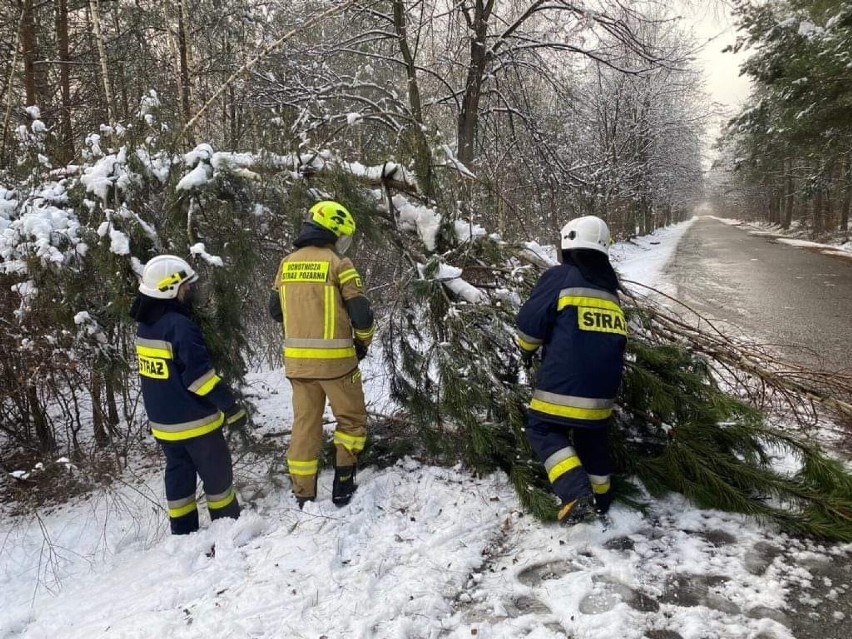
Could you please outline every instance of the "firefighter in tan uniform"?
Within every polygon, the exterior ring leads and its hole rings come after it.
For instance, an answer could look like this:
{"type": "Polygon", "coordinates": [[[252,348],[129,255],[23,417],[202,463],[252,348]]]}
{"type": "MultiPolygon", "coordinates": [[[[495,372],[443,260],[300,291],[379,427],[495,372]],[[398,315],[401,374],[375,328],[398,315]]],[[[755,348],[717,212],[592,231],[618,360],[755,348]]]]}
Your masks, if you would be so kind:
{"type": "Polygon", "coordinates": [[[323,441],[322,418],[327,397],[337,422],[334,438],[336,457],[332,499],[337,506],[348,504],[354,491],[357,456],[365,445],[367,414],[358,362],[365,356],[375,330],[373,313],[364,292],[362,279],[349,259],[342,256],[351,243],[356,224],[349,211],[336,201],[322,201],[313,205],[294,245],[297,249],[283,259],[276,275],[269,302],[269,312],[275,320],[281,322],[284,333],[284,357],[285,373],[291,384],[294,420],[287,458],[293,492],[300,506],[316,497],[318,461],[323,441]]]}

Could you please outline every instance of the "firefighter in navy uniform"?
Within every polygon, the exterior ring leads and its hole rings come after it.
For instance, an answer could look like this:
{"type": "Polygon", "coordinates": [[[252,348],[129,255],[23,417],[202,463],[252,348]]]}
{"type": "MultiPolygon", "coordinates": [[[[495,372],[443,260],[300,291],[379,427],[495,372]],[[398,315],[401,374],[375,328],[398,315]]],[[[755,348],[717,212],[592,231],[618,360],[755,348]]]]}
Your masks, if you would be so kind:
{"type": "Polygon", "coordinates": [[[610,234],[604,221],[592,215],[570,220],[561,230],[561,264],[544,272],[517,316],[518,340],[524,362],[529,365],[538,349],[542,349],[542,357],[527,417],[526,436],[544,465],[553,489],[562,503],[558,516],[560,523],[572,524],[581,521],[593,513],[606,514],[611,502],[608,425],[623,372],[627,332],[625,317],[619,303],[617,277],[608,259],[610,234]]]}
{"type": "Polygon", "coordinates": [[[339,507],[348,504],[356,488],[355,477],[358,454],[363,450],[366,439],[367,414],[358,362],[365,356],[375,330],[373,314],[360,276],[350,260],[343,256],[350,244],[356,227],[351,213],[341,204],[331,201],[322,201],[313,205],[294,244],[297,250],[284,257],[275,278],[269,301],[269,312],[276,321],[281,322],[284,335],[284,357],[285,373],[291,384],[294,419],[287,459],[293,492],[300,506],[316,498],[318,461],[323,441],[322,417],[327,397],[337,423],[333,438],[336,451],[335,472],[332,490],[332,502],[339,507]]]}
{"type": "Polygon", "coordinates": [[[161,446],[166,458],[165,485],[172,534],[187,534],[198,530],[199,520],[196,499],[197,476],[201,478],[211,519],[239,517],[240,507],[234,490],[231,456],[223,434],[222,425],[240,426],[247,421],[246,412],[238,405],[231,391],[212,368],[208,351],[200,329],[190,317],[194,283],[199,277],[186,261],[170,254],[152,258],[145,266],[138,294],[129,313],[138,323],[136,346],[144,405],[153,434],[161,446]]]}

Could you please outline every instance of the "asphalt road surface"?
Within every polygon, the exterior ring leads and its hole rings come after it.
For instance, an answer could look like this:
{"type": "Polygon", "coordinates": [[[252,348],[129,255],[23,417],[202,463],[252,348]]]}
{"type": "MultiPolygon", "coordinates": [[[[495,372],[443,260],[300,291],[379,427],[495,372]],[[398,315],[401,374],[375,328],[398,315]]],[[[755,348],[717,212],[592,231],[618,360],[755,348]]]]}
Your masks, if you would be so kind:
{"type": "Polygon", "coordinates": [[[722,322],[720,326],[726,333],[746,335],[763,344],[773,346],[782,358],[795,363],[827,370],[852,370],[852,259],[840,256],[826,255],[814,250],[780,243],[771,237],[750,234],[745,230],[709,217],[700,217],[690,228],[680,242],[667,271],[677,288],[676,297],[704,315],[722,322]]]}
{"type": "MultiPolygon", "coordinates": [[[[747,230],[726,224],[714,218],[702,217],[695,222],[682,239],[667,272],[676,286],[676,297],[707,317],[722,322],[719,327],[728,334],[748,336],[763,344],[772,345],[782,358],[802,365],[836,371],[852,369],[852,258],[822,254],[815,250],[779,243],[770,237],[749,234],[747,230]]],[[[852,616],[852,570],[849,554],[840,554],[833,563],[806,566],[812,577],[808,587],[790,589],[783,622],[797,639],[848,639],[852,634],[848,621],[852,616]]],[[[779,550],[786,563],[797,563],[795,556],[779,550]]]]}

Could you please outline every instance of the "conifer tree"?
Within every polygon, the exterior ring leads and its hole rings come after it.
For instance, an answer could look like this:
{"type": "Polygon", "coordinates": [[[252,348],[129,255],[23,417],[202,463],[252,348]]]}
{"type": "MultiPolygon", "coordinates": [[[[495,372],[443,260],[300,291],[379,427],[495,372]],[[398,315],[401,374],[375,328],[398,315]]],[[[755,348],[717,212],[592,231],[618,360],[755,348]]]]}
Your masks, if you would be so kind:
{"type": "MultiPolygon", "coordinates": [[[[390,219],[403,221],[397,232],[399,250],[413,263],[409,279],[401,284],[398,311],[389,317],[383,334],[386,362],[392,376],[392,392],[413,427],[401,436],[416,438],[424,454],[448,461],[460,461],[480,472],[504,470],[510,477],[524,506],[542,519],[553,520],[557,506],[542,467],[528,445],[522,431],[533,376],[521,367],[514,337],[514,316],[540,272],[551,264],[535,246],[508,243],[486,233],[457,233],[471,224],[445,218],[428,209],[419,209],[415,234],[405,231],[408,204],[398,197],[390,219]],[[438,223],[440,240],[422,242],[424,226],[438,223]],[[441,243],[443,251],[429,250],[441,243]]],[[[733,386],[724,387],[714,356],[700,353],[700,345],[671,330],[676,320],[630,295],[624,303],[631,325],[625,374],[612,426],[612,454],[621,480],[616,483],[617,496],[635,505],[642,486],[653,497],[672,491],[682,493],[700,507],[743,513],[778,524],[786,530],[836,540],[852,540],[852,474],[801,433],[770,426],[765,415],[733,386]],[[775,465],[779,456],[794,457],[800,469],[789,474],[775,465]]],[[[726,359],[739,356],[733,346],[731,353],[716,354],[727,368],[736,367],[726,359]]],[[[782,379],[769,377],[769,385],[784,386],[782,379]]],[[[830,394],[820,395],[830,407],[830,394]]],[[[805,387],[785,392],[808,392],[805,387]]]]}

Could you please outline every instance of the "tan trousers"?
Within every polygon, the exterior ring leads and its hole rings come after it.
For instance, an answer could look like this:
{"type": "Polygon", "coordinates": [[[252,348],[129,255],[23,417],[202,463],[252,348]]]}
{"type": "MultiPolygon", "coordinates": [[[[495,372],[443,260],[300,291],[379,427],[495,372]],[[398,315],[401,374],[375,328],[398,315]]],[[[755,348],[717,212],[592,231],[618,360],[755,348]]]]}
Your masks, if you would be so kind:
{"type": "Polygon", "coordinates": [[[352,466],[356,464],[358,454],[363,449],[366,438],[367,415],[360,370],[356,370],[346,376],[332,380],[291,379],[294,419],[287,457],[293,492],[298,497],[315,497],[319,455],[323,444],[322,418],[327,397],[337,423],[334,438],[337,466],[352,466]]]}

